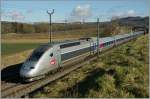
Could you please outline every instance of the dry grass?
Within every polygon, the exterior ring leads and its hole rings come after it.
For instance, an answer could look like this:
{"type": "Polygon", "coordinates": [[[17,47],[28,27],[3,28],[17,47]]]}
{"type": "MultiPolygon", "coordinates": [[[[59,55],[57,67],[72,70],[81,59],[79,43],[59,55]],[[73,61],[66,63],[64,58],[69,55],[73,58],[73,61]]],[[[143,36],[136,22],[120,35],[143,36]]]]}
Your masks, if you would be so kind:
{"type": "MultiPolygon", "coordinates": [[[[14,33],[9,33],[7,34],[2,34],[1,36],[3,44],[4,43],[24,43],[28,42],[29,44],[29,42],[34,43],[32,42],[37,43],[35,42],[40,43],[42,43],[40,42],[44,43],[49,41],[49,38],[48,33],[34,33],[22,34],[16,33],[18,34],[14,33]]],[[[82,29],[78,30],[73,30],[67,31],[63,31],[52,33],[52,39],[55,41],[66,40],[70,39],[70,40],[79,38],[81,37],[94,35],[94,34],[96,31],[96,29],[82,29]]]]}
{"type": "Polygon", "coordinates": [[[32,50],[27,50],[22,52],[11,55],[5,56],[1,58],[1,69],[9,66],[15,64],[20,63],[24,61],[25,61],[25,60],[33,50],[31,49],[32,50]]]}
{"type": "MultiPolygon", "coordinates": [[[[47,34],[10,34],[12,35],[7,34],[3,34],[2,37],[2,38],[1,42],[4,43],[45,43],[49,42],[49,38],[47,34]]],[[[53,41],[59,41],[71,39],[69,40],[74,39],[76,39],[82,37],[78,35],[71,36],[73,35],[67,35],[63,36],[59,35],[53,35],[52,38],[53,41]]]]}

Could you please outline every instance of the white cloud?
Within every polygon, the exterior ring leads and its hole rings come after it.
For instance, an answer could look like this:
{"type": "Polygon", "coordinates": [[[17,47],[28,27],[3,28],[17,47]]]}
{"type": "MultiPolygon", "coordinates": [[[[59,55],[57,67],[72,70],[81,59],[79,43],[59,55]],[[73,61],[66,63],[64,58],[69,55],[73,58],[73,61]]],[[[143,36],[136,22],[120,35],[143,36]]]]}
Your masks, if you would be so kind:
{"type": "Polygon", "coordinates": [[[128,17],[135,16],[137,15],[135,11],[131,9],[130,10],[123,12],[124,11],[121,12],[117,11],[112,13],[112,19],[120,18],[124,17],[128,17]]]}
{"type": "Polygon", "coordinates": [[[24,20],[25,18],[25,17],[21,12],[17,11],[11,11],[13,12],[8,12],[3,15],[5,16],[11,19],[12,20],[16,20],[14,21],[20,20],[24,20]]]}
{"type": "Polygon", "coordinates": [[[136,14],[134,10],[130,10],[127,12],[127,16],[135,16],[136,14]]]}
{"type": "Polygon", "coordinates": [[[85,4],[87,5],[77,5],[73,10],[71,15],[79,18],[86,18],[90,16],[91,16],[91,8],[89,4],[85,4]]]}

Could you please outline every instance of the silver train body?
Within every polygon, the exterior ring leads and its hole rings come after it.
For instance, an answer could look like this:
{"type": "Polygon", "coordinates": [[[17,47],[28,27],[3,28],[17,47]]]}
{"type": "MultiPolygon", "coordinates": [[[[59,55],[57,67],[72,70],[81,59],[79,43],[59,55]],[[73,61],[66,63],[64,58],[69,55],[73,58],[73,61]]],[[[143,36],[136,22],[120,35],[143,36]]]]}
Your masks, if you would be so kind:
{"type": "Polygon", "coordinates": [[[38,48],[33,51],[33,52],[22,65],[20,71],[20,76],[26,81],[34,81],[35,79],[39,79],[39,77],[44,77],[44,75],[53,70],[61,67],[64,63],[72,61],[78,59],[78,57],[81,57],[86,54],[87,55],[93,54],[97,53],[97,47],[99,47],[99,51],[101,52],[105,50],[123,43],[135,38],[139,36],[144,34],[144,31],[139,31],[137,32],[128,34],[118,35],[110,37],[99,38],[99,40],[98,41],[96,37],[86,38],[82,38],[78,40],[70,41],[66,41],[59,43],[50,44],[48,43],[44,45],[39,46],[38,48]],[[96,45],[99,43],[99,46],[96,45]]]}

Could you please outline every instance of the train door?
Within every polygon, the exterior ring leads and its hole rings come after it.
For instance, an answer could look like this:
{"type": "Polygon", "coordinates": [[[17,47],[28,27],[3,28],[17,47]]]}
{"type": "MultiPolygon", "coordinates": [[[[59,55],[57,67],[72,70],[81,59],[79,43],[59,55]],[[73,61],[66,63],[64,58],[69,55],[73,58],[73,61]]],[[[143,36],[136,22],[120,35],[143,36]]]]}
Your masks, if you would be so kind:
{"type": "Polygon", "coordinates": [[[96,46],[97,46],[95,42],[92,40],[91,39],[90,47],[92,48],[90,48],[91,50],[90,52],[92,56],[93,55],[96,53],[96,46]]]}
{"type": "Polygon", "coordinates": [[[59,46],[56,53],[57,59],[58,60],[57,63],[60,68],[61,66],[61,51],[59,46]]]}
{"type": "Polygon", "coordinates": [[[92,55],[92,40],[90,40],[90,55],[92,55]]]}
{"type": "Polygon", "coordinates": [[[94,53],[94,42],[95,41],[91,40],[91,55],[95,54],[94,53]]]}
{"type": "Polygon", "coordinates": [[[57,52],[58,65],[59,67],[63,66],[61,64],[61,52],[60,47],[57,52]]]}
{"type": "Polygon", "coordinates": [[[97,44],[98,43],[94,42],[94,54],[98,53],[97,52],[97,44]]]}

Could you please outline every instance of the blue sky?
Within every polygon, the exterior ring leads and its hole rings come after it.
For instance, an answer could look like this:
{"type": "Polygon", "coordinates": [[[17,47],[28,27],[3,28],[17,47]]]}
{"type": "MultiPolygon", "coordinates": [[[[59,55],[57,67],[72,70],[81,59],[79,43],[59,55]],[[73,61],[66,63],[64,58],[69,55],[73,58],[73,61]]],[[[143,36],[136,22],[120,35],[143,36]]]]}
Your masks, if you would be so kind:
{"type": "Polygon", "coordinates": [[[80,20],[84,19],[89,21],[91,20],[92,21],[96,20],[97,16],[98,18],[99,16],[101,21],[105,21],[109,20],[113,17],[117,17],[136,16],[148,16],[149,14],[149,1],[147,0],[50,0],[52,1],[45,0],[41,1],[31,0],[26,0],[21,1],[17,0],[2,0],[1,3],[1,11],[2,15],[1,20],[4,21],[11,21],[30,22],[48,22],[49,18],[48,14],[45,12],[49,9],[55,9],[55,12],[52,17],[52,21],[55,22],[61,22],[65,20],[80,20]]]}

